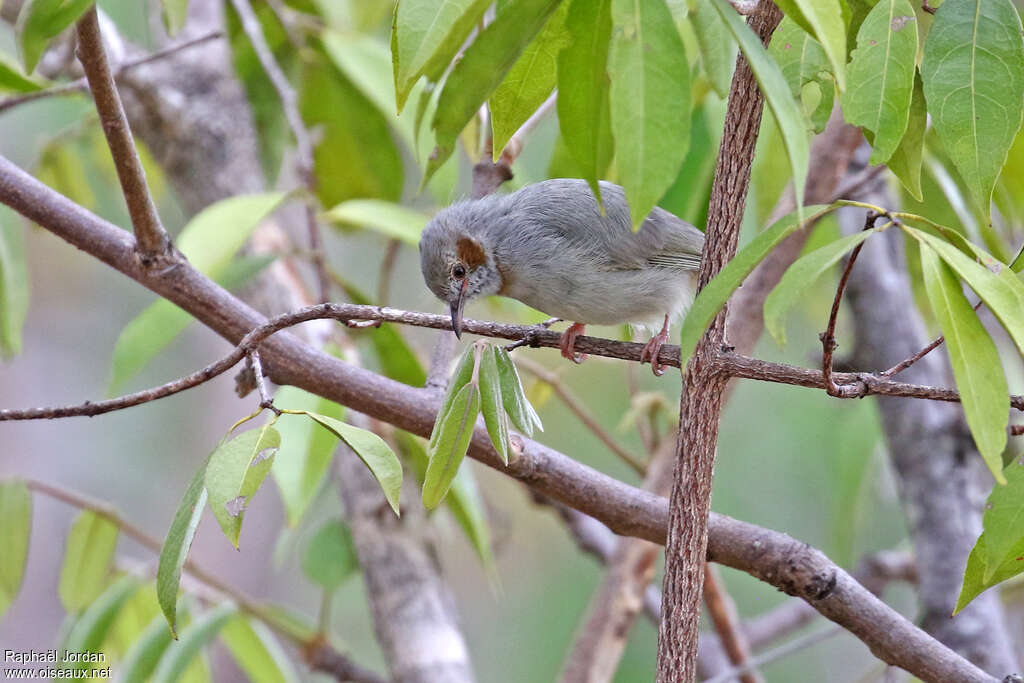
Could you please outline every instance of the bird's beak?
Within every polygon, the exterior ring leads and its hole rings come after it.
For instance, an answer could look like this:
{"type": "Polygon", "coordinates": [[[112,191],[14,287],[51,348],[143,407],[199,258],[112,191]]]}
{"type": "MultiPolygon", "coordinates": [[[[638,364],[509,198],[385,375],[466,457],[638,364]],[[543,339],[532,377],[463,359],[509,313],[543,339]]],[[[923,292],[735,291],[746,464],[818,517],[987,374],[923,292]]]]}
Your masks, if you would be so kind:
{"type": "Polygon", "coordinates": [[[468,279],[463,281],[458,297],[455,301],[450,303],[450,311],[453,331],[457,338],[461,339],[463,316],[463,311],[467,297],[467,291],[468,279]]]}

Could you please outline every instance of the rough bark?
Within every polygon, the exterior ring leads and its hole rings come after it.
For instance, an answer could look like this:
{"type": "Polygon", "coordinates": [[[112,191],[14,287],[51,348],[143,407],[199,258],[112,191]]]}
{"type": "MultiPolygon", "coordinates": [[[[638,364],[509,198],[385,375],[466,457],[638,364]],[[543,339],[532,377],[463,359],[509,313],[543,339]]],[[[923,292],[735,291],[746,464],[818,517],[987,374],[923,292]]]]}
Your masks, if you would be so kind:
{"type": "MultiPolygon", "coordinates": [[[[724,342],[725,311],[721,312],[703,336],[687,369],[681,401],[675,472],[671,498],[663,598],[663,616],[659,631],[658,682],[695,681],[699,621],[707,541],[707,528],[719,421],[727,377],[717,371],[712,361],[724,342]]],[[[734,73],[709,209],[706,244],[699,275],[699,289],[707,285],[736,252],[764,100],[747,61],[740,56],[734,73]]],[[[765,44],[783,16],[774,3],[762,2],[748,22],[765,44]]]]}

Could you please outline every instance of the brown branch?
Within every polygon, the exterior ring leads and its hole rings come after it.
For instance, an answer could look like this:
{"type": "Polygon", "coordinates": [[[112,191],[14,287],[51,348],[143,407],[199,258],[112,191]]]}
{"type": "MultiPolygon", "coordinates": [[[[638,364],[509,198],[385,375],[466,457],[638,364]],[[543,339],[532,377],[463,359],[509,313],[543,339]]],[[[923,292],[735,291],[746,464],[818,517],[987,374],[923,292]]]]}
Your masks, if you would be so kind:
{"type": "Polygon", "coordinates": [[[326,269],[322,234],[317,219],[317,212],[313,205],[316,182],[314,170],[314,144],[300,112],[296,93],[276,60],[264,34],[258,18],[248,0],[230,0],[239,17],[242,28],[254,50],[264,71],[271,82],[281,101],[283,112],[296,141],[296,168],[301,181],[311,194],[306,200],[305,215],[311,260],[317,276],[320,301],[325,302],[330,299],[330,281],[326,269]]]}
{"type": "MultiPolygon", "coordinates": [[[[26,103],[43,99],[90,92],[88,79],[84,77],[76,80],[31,92],[5,98],[0,101],[0,113],[26,103]]],[[[114,74],[115,81],[134,68],[166,58],[184,50],[223,37],[223,32],[218,30],[167,47],[147,55],[119,64],[114,74]]]]}
{"type": "Polygon", "coordinates": [[[704,602],[719,639],[732,665],[743,672],[738,676],[741,683],[763,683],[763,677],[755,670],[743,670],[750,658],[750,646],[745,635],[740,628],[739,619],[735,604],[725,587],[724,583],[713,564],[706,562],[704,582],[704,602]]]}
{"type": "MultiPolygon", "coordinates": [[[[915,353],[907,358],[886,370],[877,374],[883,377],[891,377],[911,367],[944,342],[944,336],[940,335],[915,353]]],[[[980,300],[974,305],[974,310],[978,311],[985,302],[980,300]]]]}
{"type": "Polygon", "coordinates": [[[106,55],[99,26],[96,7],[92,6],[77,23],[78,44],[78,56],[92,92],[106,138],[112,154],[137,240],[139,254],[146,265],[158,265],[167,257],[170,244],[170,239],[161,223],[147,183],[144,170],[133,140],[131,132],[106,55]]]}
{"type": "MultiPolygon", "coordinates": [[[[663,617],[659,628],[657,678],[658,683],[691,682],[696,679],[698,638],[704,575],[703,564],[708,548],[708,524],[719,423],[727,380],[712,361],[725,342],[726,310],[721,310],[699,342],[685,374],[680,404],[680,420],[676,443],[676,466],[672,488],[663,596],[663,617]]],[[[736,254],[763,107],[763,97],[749,64],[740,54],[733,76],[709,206],[705,246],[698,275],[698,291],[704,288],[736,254]]],[[[747,21],[765,45],[783,16],[775,3],[761,2],[747,21]]]]}
{"type": "MultiPolygon", "coordinates": [[[[927,680],[993,681],[975,666],[930,637],[886,605],[813,548],[782,534],[713,513],[709,519],[708,559],[743,571],[810,602],[821,613],[840,624],[866,643],[879,658],[927,680]]],[[[134,254],[134,240],[128,234],[53,191],[0,156],[0,201],[53,233],[176,304],[234,344],[267,320],[182,260],[173,268],[156,271],[143,267],[134,254]]],[[[506,468],[492,447],[486,429],[477,428],[468,455],[529,485],[532,489],[598,519],[614,531],[664,544],[668,531],[668,500],[617,481],[531,439],[523,439],[523,454],[506,468]]],[[[439,400],[431,390],[412,388],[319,352],[289,334],[278,334],[259,345],[262,362],[275,383],[295,385],[418,435],[428,436],[436,416],[439,400]]]]}
{"type": "MultiPolygon", "coordinates": [[[[832,396],[839,396],[841,392],[832,379],[834,350],[839,346],[835,339],[835,332],[841,301],[854,266],[863,246],[863,241],[855,247],[849,258],[848,258],[835,293],[826,329],[820,336],[823,348],[822,370],[826,393],[832,396]]],[[[865,230],[872,228],[879,215],[869,210],[865,219],[865,230]]]]}
{"type": "Polygon", "coordinates": [[[312,670],[327,674],[339,682],[354,683],[387,683],[387,679],[373,671],[360,665],[323,642],[319,642],[305,649],[304,658],[312,670]]]}

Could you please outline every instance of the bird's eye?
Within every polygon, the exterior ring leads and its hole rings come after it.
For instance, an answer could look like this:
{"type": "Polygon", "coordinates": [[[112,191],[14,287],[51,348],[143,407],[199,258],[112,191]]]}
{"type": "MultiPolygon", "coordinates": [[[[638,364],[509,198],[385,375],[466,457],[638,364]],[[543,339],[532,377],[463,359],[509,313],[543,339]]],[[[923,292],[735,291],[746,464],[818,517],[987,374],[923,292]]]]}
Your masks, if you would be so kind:
{"type": "Polygon", "coordinates": [[[456,264],[452,270],[452,275],[457,279],[463,279],[466,275],[466,268],[461,264],[456,264]]]}

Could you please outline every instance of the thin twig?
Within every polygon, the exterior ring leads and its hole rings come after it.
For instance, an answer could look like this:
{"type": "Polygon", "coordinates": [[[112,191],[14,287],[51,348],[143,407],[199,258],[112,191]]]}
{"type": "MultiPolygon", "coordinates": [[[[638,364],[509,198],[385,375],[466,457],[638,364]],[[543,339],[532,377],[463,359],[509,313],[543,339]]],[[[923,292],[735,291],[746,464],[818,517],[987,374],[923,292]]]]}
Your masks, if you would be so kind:
{"type": "MultiPolygon", "coordinates": [[[[43,99],[85,93],[89,92],[88,80],[83,77],[76,80],[56,85],[43,89],[10,97],[0,100],[0,113],[26,103],[43,99]]],[[[223,32],[218,30],[183,42],[172,45],[152,53],[123,63],[117,66],[114,76],[115,81],[134,68],[160,60],[189,48],[196,46],[223,36],[223,32]]]]}
{"type": "Polygon", "coordinates": [[[253,373],[260,400],[260,407],[272,410],[280,414],[280,413],[274,406],[273,400],[268,391],[259,354],[255,349],[248,352],[249,363],[253,373]]]}
{"type": "Polygon", "coordinates": [[[712,622],[730,662],[741,672],[739,678],[742,683],[763,683],[763,678],[750,664],[750,647],[747,639],[740,626],[735,604],[724,585],[718,571],[712,563],[705,563],[704,602],[712,622]]]}
{"type": "MultiPolygon", "coordinates": [[[[834,335],[841,301],[856,261],[863,247],[864,242],[860,242],[854,249],[848,259],[839,282],[834,298],[826,330],[820,336],[823,348],[822,369],[826,392],[831,396],[838,396],[840,391],[832,379],[833,367],[833,357],[837,344],[834,335]]],[[[875,220],[880,216],[874,212],[869,211],[866,216],[864,229],[867,230],[873,227],[875,220]]]]}
{"type": "Polygon", "coordinates": [[[263,32],[258,18],[248,0],[230,0],[239,16],[242,28],[281,101],[286,120],[296,140],[296,168],[301,181],[312,195],[306,200],[305,213],[310,251],[319,286],[320,302],[329,301],[330,281],[326,271],[322,236],[316,216],[317,212],[313,205],[316,182],[314,167],[314,144],[300,112],[296,93],[276,60],[263,32]]]}
{"type": "Polygon", "coordinates": [[[171,241],[160,221],[116,86],[104,48],[95,5],[84,13],[77,26],[79,44],[78,55],[90,87],[115,164],[134,230],[140,256],[145,264],[156,265],[167,253],[171,241]]]}
{"type": "Polygon", "coordinates": [[[641,476],[646,472],[646,465],[631,454],[617,442],[590,412],[585,405],[560,378],[557,374],[549,371],[542,365],[517,354],[516,364],[529,373],[550,386],[563,402],[587,427],[591,432],[615,454],[641,476]]]}
{"type": "MultiPolygon", "coordinates": [[[[891,377],[905,370],[913,365],[943,343],[945,339],[943,335],[938,336],[938,337],[914,354],[888,369],[877,374],[882,377],[891,377]]],[[[974,310],[978,311],[984,303],[982,299],[974,305],[974,310]]]]}
{"type": "MultiPolygon", "coordinates": [[[[90,417],[123,409],[166,397],[199,385],[225,372],[245,357],[248,352],[272,335],[286,328],[311,320],[331,319],[355,326],[361,321],[369,326],[390,322],[451,331],[451,316],[423,313],[383,307],[328,303],[320,304],[277,316],[248,332],[231,352],[223,358],[189,375],[156,387],[109,400],[59,407],[0,410],[0,421],[65,418],[79,416],[90,417]]],[[[872,395],[885,395],[953,402],[960,402],[960,393],[951,389],[898,382],[869,373],[832,373],[833,381],[840,398],[861,398],[872,395]]],[[[718,371],[735,378],[743,378],[815,388],[825,388],[823,372],[748,357],[733,353],[721,353],[713,360],[718,371]]],[[[489,337],[529,341],[535,347],[559,348],[561,334],[539,326],[527,326],[467,319],[463,321],[463,331],[489,337]]],[[[578,336],[576,348],[591,355],[638,362],[644,345],[587,336],[578,336]]],[[[663,365],[679,367],[679,346],[665,345],[658,356],[663,365]]],[[[1010,395],[1012,408],[1024,411],[1024,396],[1010,395]]]]}
{"type": "Polygon", "coordinates": [[[744,680],[743,674],[750,671],[756,667],[760,667],[788,656],[803,649],[807,648],[843,632],[843,628],[838,625],[832,624],[821,630],[797,638],[774,649],[751,658],[745,663],[704,682],[707,683],[727,683],[736,679],[744,680]]]}

